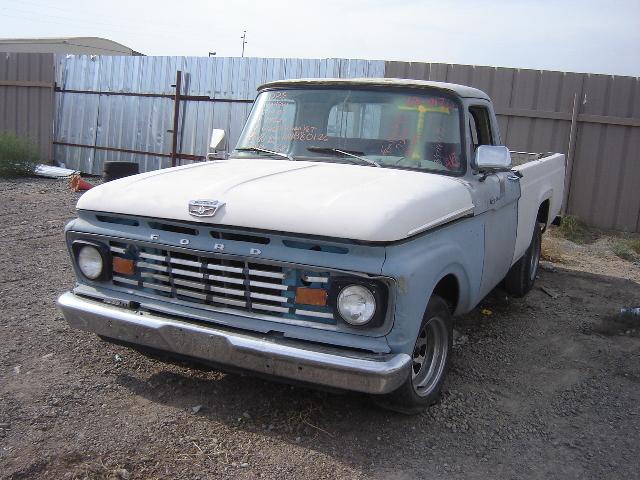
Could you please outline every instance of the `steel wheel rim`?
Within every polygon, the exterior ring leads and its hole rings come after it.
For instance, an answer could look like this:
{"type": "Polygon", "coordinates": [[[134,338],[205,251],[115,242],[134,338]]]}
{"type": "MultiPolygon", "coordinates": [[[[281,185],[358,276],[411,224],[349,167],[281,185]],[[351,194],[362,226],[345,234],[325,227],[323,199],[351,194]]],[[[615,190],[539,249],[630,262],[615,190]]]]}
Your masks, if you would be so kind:
{"type": "Polygon", "coordinates": [[[446,323],[442,318],[435,316],[427,321],[421,328],[413,350],[412,361],[412,384],[415,391],[419,396],[426,396],[432,393],[437,386],[444,371],[448,354],[449,344],[448,334],[449,335],[446,323]]]}

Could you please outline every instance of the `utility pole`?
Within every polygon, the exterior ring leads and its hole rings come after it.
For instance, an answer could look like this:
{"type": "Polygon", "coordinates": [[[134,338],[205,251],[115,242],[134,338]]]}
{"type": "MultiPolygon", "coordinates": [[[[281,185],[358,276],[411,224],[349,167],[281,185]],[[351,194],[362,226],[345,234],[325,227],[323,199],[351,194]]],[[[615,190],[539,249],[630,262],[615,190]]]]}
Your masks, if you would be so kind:
{"type": "Polygon", "coordinates": [[[242,40],[242,55],[240,56],[244,57],[245,45],[247,43],[246,38],[246,30],[243,31],[243,36],[239,38],[243,39],[242,40]]]}

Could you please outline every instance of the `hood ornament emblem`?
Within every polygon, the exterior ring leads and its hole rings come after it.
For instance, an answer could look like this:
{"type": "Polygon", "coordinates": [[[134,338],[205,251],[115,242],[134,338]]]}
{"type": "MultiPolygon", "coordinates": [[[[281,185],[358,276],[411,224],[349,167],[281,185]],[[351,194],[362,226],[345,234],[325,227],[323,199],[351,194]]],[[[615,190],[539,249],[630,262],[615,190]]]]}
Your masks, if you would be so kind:
{"type": "Polygon", "coordinates": [[[215,200],[190,200],[188,206],[188,211],[190,215],[197,217],[210,217],[214,216],[221,207],[226,203],[215,200]]]}

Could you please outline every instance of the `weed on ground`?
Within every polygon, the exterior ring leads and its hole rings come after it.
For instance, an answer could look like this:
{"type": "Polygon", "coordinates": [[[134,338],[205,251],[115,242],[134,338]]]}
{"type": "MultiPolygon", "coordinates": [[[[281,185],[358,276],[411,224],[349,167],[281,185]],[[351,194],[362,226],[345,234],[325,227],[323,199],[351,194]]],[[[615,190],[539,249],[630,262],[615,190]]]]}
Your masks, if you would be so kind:
{"type": "Polygon", "coordinates": [[[22,138],[8,132],[0,132],[0,178],[7,177],[15,177],[32,175],[39,160],[39,154],[35,145],[27,139],[22,138]]]}

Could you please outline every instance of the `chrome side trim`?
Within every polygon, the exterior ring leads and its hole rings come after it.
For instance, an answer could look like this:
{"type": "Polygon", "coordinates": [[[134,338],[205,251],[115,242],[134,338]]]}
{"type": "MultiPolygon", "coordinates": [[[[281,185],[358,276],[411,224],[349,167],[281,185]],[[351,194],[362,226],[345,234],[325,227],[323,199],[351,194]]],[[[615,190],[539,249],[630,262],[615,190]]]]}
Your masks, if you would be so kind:
{"type": "Polygon", "coordinates": [[[409,237],[433,228],[440,226],[458,219],[468,215],[472,214],[474,209],[473,205],[453,212],[433,221],[418,227],[407,232],[407,236],[409,237]]]}
{"type": "Polygon", "coordinates": [[[73,327],[123,341],[193,357],[223,365],[228,365],[268,375],[337,388],[375,394],[384,394],[395,390],[407,379],[410,370],[411,358],[408,354],[361,354],[329,347],[310,346],[234,332],[188,323],[176,319],[126,309],[87,299],[68,292],[58,298],[58,305],[68,323],[73,327]]]}

